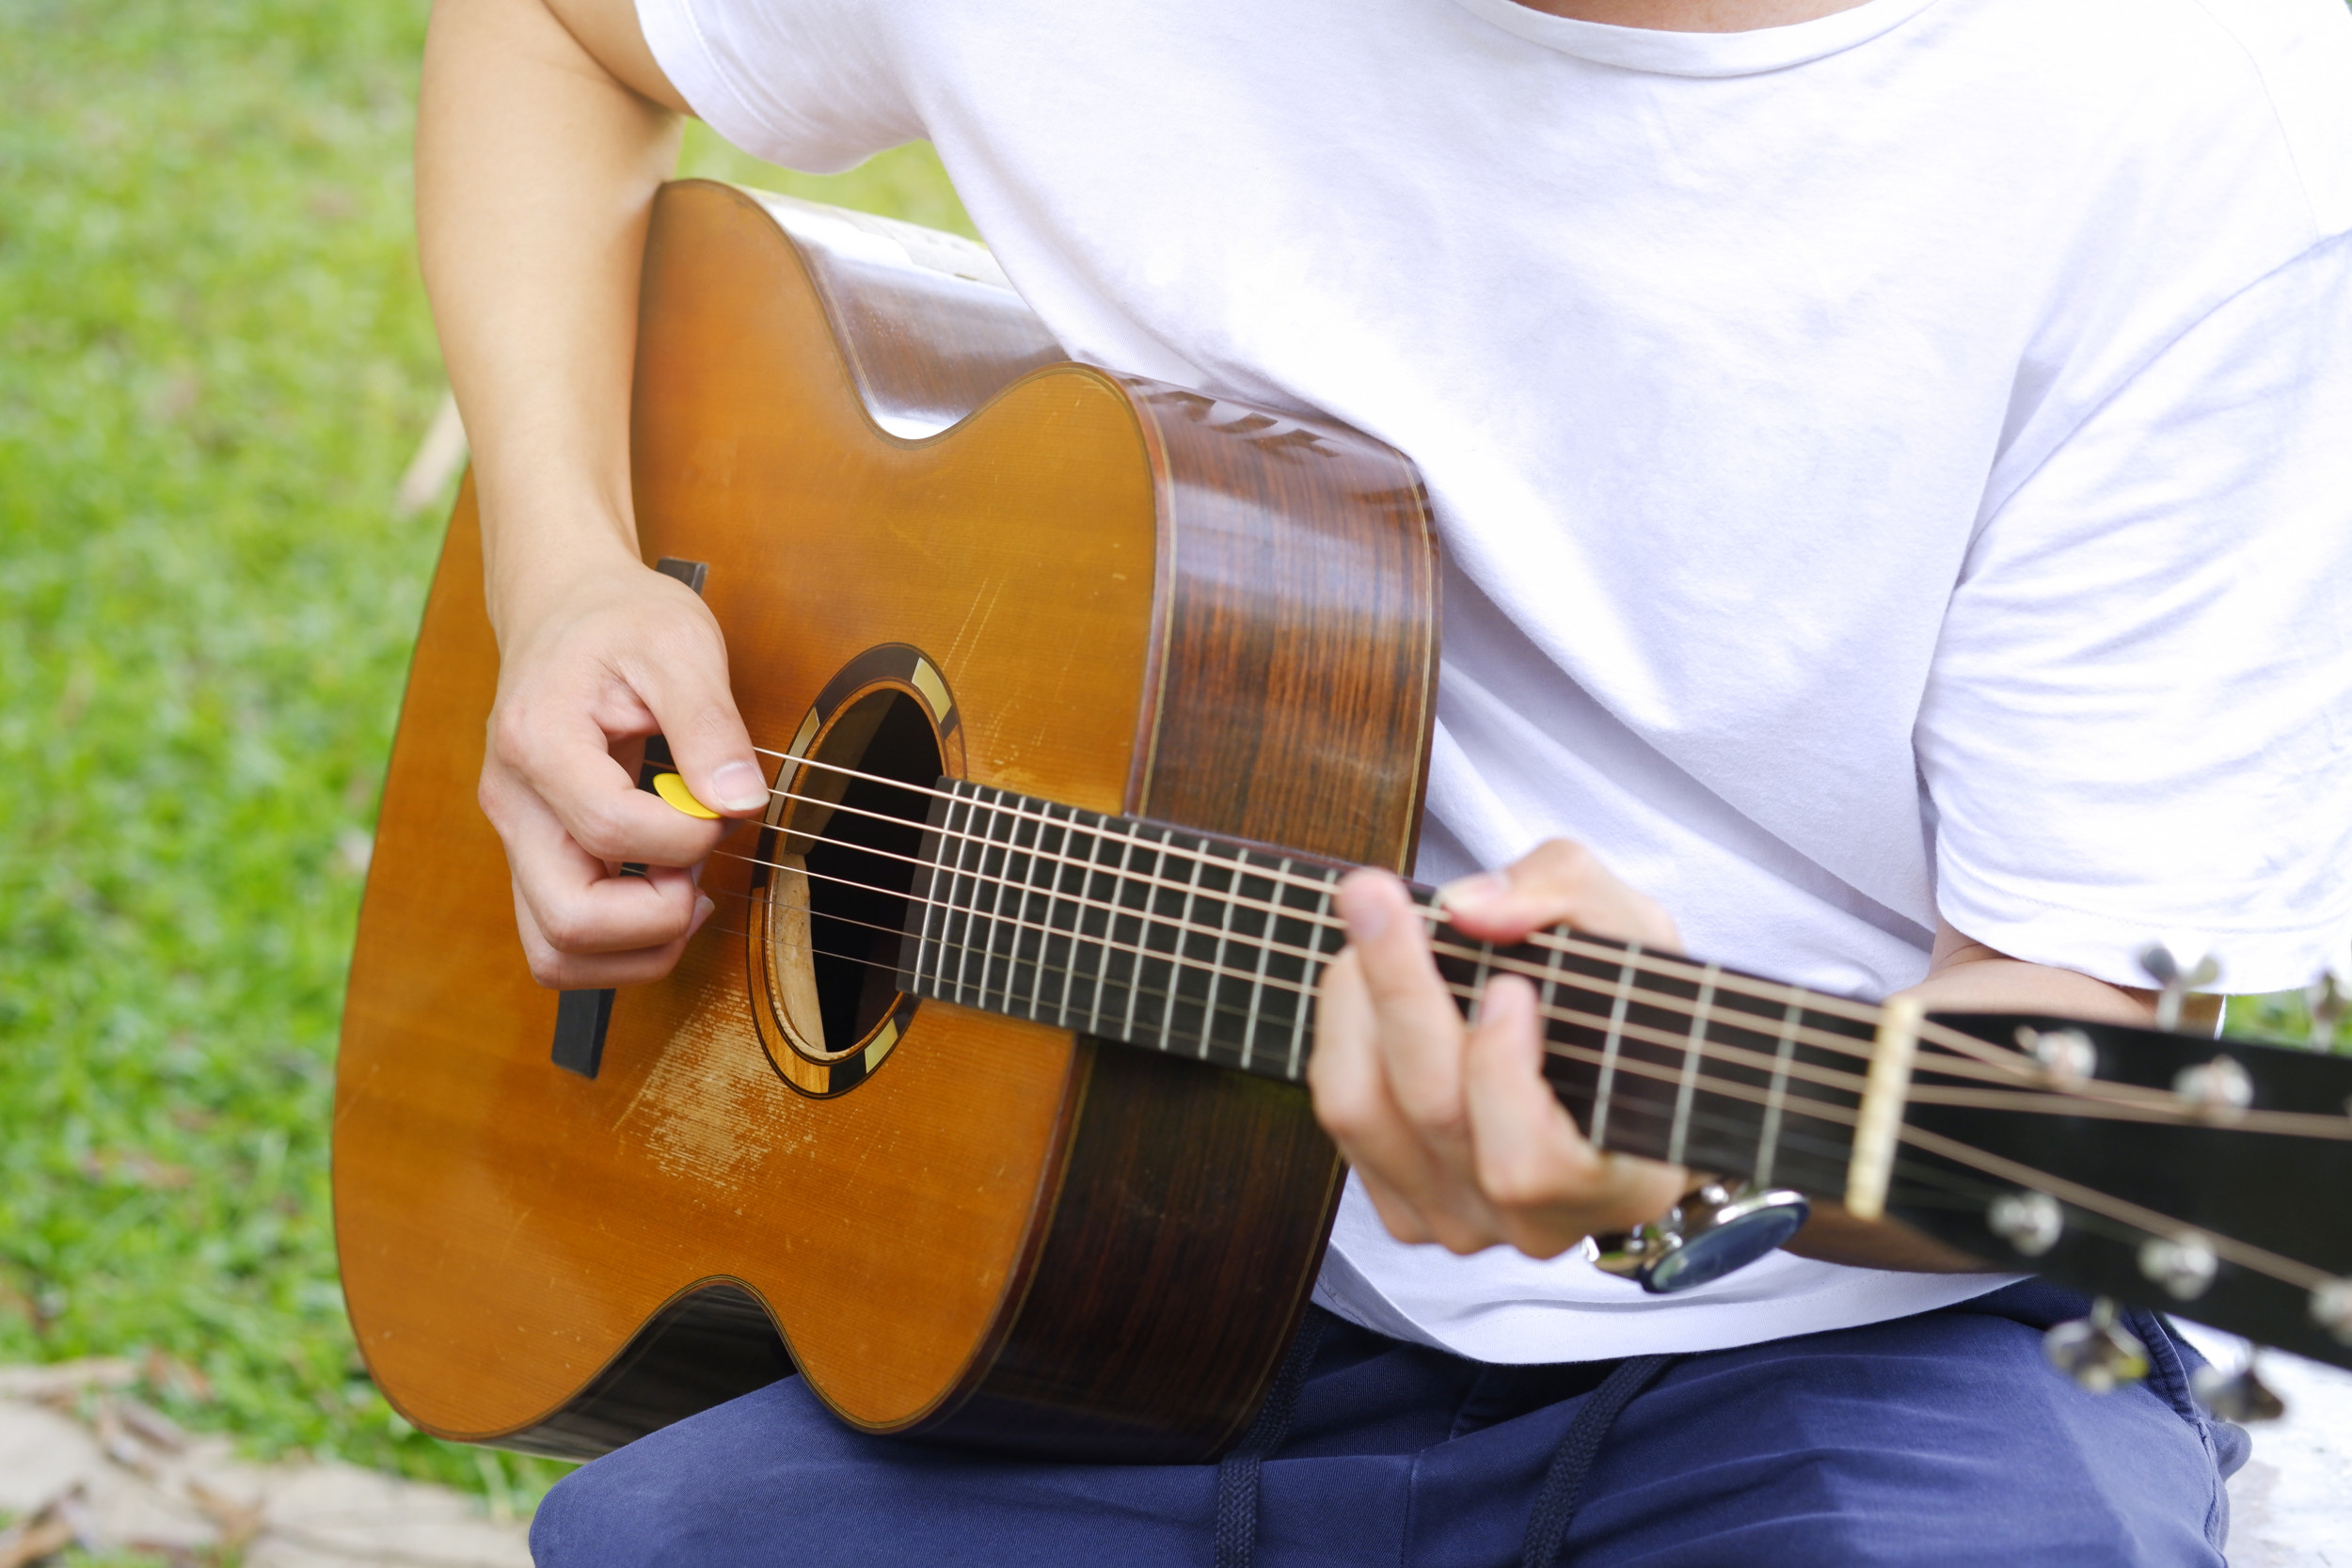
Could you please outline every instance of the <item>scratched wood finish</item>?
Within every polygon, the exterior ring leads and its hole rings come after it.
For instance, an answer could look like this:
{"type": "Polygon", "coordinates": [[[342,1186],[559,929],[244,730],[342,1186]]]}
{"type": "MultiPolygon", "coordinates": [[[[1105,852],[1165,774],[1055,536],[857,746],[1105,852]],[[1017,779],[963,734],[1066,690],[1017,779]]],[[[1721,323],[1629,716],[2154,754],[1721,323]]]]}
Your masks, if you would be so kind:
{"type": "MultiPolygon", "coordinates": [[[[502,853],[472,800],[497,661],[484,614],[471,489],[462,495],[431,594],[395,746],[349,990],[336,1101],[335,1214],[352,1320],[373,1375],[406,1417],[437,1434],[584,1455],[771,1376],[788,1363],[756,1338],[762,1307],[811,1385],[842,1418],[867,1429],[1036,1451],[1178,1461],[1216,1453],[1253,1409],[1312,1282],[1337,1166],[1295,1093],[930,1001],[871,1079],[831,1101],[800,1096],[768,1066],[749,1017],[740,862],[714,859],[705,879],[722,911],[667,982],[621,992],[597,1080],[550,1067],[554,997],[532,985],[516,946],[502,853]]],[[[1072,364],[1036,370],[1036,338],[1008,329],[997,299],[964,341],[939,288],[880,268],[810,269],[766,208],[731,188],[689,182],[664,191],[648,247],[632,449],[644,552],[709,562],[706,598],[728,634],[734,688],[755,740],[782,748],[827,679],[867,647],[912,642],[937,662],[962,715],[965,771],[977,780],[1104,812],[1134,811],[1339,858],[1402,865],[1411,852],[1436,662],[1427,510],[1403,460],[1349,431],[1262,415],[1072,364]],[[961,425],[930,441],[897,440],[873,425],[858,384],[922,388],[934,404],[1003,388],[961,425]],[[891,320],[891,289],[919,294],[926,343],[857,325],[891,320]],[[951,372],[891,367],[896,354],[938,356],[951,372]],[[854,380],[835,330],[863,356],[854,380]]]]}

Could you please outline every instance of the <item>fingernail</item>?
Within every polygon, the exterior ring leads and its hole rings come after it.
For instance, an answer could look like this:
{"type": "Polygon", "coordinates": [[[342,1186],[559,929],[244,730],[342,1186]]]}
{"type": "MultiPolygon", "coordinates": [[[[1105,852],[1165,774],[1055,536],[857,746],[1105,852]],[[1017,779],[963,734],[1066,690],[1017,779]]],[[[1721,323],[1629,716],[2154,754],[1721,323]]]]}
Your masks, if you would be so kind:
{"type": "Polygon", "coordinates": [[[694,909],[694,912],[690,927],[690,935],[700,928],[715,909],[715,901],[707,895],[698,895],[694,909]]]}
{"type": "Polygon", "coordinates": [[[1351,941],[1361,942],[1375,940],[1389,927],[1391,914],[1384,900],[1366,889],[1350,885],[1342,887],[1338,900],[1343,917],[1346,924],[1351,941]]]}
{"type": "Polygon", "coordinates": [[[1491,978],[1479,996],[1474,1022],[1482,1023],[1498,1020],[1510,1021],[1532,1012],[1533,990],[1517,976],[1498,975],[1491,978]]]}
{"type": "Polygon", "coordinates": [[[1441,886],[1438,895],[1438,903],[1446,909],[1467,911],[1489,903],[1509,891],[1508,879],[1494,872],[1483,872],[1455,879],[1441,886]]]}
{"type": "Polygon", "coordinates": [[[766,781],[758,768],[750,762],[735,761],[721,766],[712,776],[712,784],[718,802],[723,810],[745,811],[764,806],[768,799],[766,781]]]}

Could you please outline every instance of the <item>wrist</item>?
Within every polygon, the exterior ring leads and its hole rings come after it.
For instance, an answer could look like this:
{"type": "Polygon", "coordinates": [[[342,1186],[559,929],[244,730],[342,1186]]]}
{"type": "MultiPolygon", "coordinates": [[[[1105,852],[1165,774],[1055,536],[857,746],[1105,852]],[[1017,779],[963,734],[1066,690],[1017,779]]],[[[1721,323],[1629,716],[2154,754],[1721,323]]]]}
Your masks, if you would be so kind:
{"type": "Polygon", "coordinates": [[[519,510],[483,509],[485,605],[501,649],[528,640],[532,628],[591,599],[633,583],[644,569],[631,521],[605,506],[587,502],[567,507],[544,505],[519,510]]]}

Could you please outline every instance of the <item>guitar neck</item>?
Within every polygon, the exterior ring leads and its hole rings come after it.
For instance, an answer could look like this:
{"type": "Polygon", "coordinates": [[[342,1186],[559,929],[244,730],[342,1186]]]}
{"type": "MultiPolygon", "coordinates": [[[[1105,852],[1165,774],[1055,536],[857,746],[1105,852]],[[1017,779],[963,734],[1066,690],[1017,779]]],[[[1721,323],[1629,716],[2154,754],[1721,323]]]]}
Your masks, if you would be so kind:
{"type": "MultiPolygon", "coordinates": [[[[1347,939],[1332,900],[1344,867],[1137,819],[1107,816],[946,778],[931,810],[901,952],[899,984],[906,991],[1288,1082],[1302,1082],[1314,1025],[1314,989],[1347,939]]],[[[1521,973],[1536,985],[1547,1034],[1547,1077],[1596,1146],[1733,1176],[1835,1193],[1846,1179],[1858,1096],[1845,1086],[1875,1031],[1877,1008],[1563,928],[1504,949],[1460,935],[1435,911],[1429,889],[1418,888],[1444,979],[1466,1008],[1494,973],[1521,973]]]]}

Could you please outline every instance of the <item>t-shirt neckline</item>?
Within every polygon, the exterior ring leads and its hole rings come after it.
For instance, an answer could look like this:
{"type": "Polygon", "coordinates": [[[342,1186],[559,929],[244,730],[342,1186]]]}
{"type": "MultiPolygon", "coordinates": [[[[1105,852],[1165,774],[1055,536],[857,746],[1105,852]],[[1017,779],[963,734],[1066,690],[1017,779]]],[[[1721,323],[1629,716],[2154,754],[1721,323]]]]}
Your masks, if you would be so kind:
{"type": "Polygon", "coordinates": [[[1555,16],[1509,0],[1454,0],[1478,17],[1533,42],[1594,62],[1641,71],[1692,77],[1727,77],[1759,73],[1804,65],[1867,42],[1917,15],[1938,0],[1874,0],[1810,21],[1733,33],[1699,33],[1629,27],[1555,16]]]}

